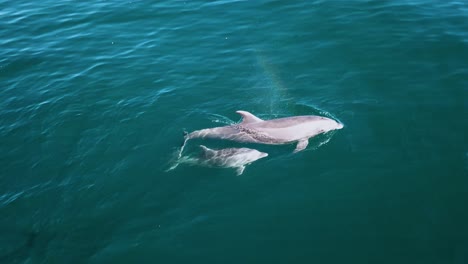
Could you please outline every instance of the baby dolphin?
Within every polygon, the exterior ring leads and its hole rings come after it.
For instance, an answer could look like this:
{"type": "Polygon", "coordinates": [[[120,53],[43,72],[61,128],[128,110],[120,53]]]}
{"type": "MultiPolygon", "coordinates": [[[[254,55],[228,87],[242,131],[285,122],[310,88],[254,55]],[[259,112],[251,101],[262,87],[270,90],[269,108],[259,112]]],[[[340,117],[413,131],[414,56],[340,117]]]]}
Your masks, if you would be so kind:
{"type": "Polygon", "coordinates": [[[184,143],[189,139],[198,138],[210,138],[231,140],[241,142],[267,144],[277,145],[298,142],[294,152],[304,150],[308,144],[308,139],[315,136],[326,132],[343,128],[344,125],[332,119],[320,116],[309,115],[305,116],[296,116],[267,120],[263,120],[246,111],[235,111],[243,117],[242,123],[227,126],[204,129],[192,132],[186,135],[184,143]]]}
{"type": "Polygon", "coordinates": [[[191,165],[198,165],[207,167],[228,168],[235,168],[237,175],[241,175],[243,172],[246,166],[257,160],[268,156],[268,154],[254,149],[246,148],[238,148],[212,149],[205,147],[207,146],[200,145],[201,150],[201,154],[197,157],[181,157],[176,165],[170,169],[174,169],[179,164],[185,163],[191,165]]]}

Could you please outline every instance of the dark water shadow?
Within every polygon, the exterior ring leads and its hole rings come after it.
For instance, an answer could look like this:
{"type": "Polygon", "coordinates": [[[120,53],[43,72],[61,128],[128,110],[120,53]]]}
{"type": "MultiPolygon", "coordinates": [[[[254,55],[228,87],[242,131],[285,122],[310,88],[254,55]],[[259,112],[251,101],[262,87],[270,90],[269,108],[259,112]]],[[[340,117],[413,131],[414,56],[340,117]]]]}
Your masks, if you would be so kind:
{"type": "Polygon", "coordinates": [[[10,229],[6,230],[2,230],[1,234],[2,236],[1,240],[5,240],[1,245],[9,245],[0,249],[0,263],[17,263],[22,262],[31,255],[31,251],[32,251],[35,245],[37,240],[38,232],[34,231],[20,231],[10,229]]]}

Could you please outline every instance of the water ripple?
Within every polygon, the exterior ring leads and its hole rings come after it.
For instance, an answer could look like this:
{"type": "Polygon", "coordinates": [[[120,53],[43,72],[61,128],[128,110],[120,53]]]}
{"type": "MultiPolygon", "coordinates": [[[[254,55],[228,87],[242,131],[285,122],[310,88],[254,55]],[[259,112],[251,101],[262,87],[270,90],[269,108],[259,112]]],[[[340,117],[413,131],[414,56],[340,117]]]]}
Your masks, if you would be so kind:
{"type": "MultiPolygon", "coordinates": [[[[384,237],[395,237],[384,230],[404,230],[400,237],[408,244],[388,240],[402,248],[412,248],[409,244],[429,246],[442,238],[428,230],[443,230],[447,237],[460,237],[445,227],[466,219],[457,211],[464,194],[466,163],[464,116],[468,69],[468,4],[464,1],[385,0],[381,1],[328,1],[320,0],[296,2],[274,1],[105,1],[30,1],[0,2],[0,166],[0,213],[5,216],[0,224],[40,229],[38,241],[44,241],[42,233],[54,233],[50,243],[38,243],[29,251],[21,252],[14,261],[44,262],[86,261],[109,262],[132,251],[134,255],[143,256],[141,248],[146,245],[157,248],[159,253],[192,261],[191,254],[209,256],[205,249],[225,242],[239,253],[259,248],[258,256],[274,247],[270,241],[300,241],[314,237],[321,243],[308,242],[322,252],[343,248],[323,241],[335,241],[340,234],[322,230],[333,227],[355,241],[369,237],[374,251],[389,252],[375,245],[375,233],[359,225],[371,221],[384,237]],[[171,152],[181,143],[183,131],[228,124],[238,121],[235,110],[245,109],[266,118],[304,114],[319,114],[341,120],[347,127],[330,138],[312,142],[317,149],[300,155],[290,155],[290,146],[271,148],[272,159],[246,177],[222,177],[224,172],[192,168],[168,175],[162,172],[171,152]],[[292,225],[277,212],[291,212],[293,207],[298,234],[292,235],[286,227],[292,225]],[[383,214],[399,215],[404,212],[408,219],[379,223],[383,214]],[[248,230],[262,242],[255,245],[244,239],[242,231],[248,230]],[[358,215],[342,208],[375,208],[358,215]],[[265,225],[264,218],[278,219],[274,226],[265,225]],[[283,199],[291,193],[299,193],[296,200],[283,199]],[[237,235],[242,242],[223,240],[237,235]],[[197,236],[211,238],[199,243],[197,236]],[[190,251],[196,243],[204,246],[190,251]],[[365,235],[350,233],[351,228],[365,235]]],[[[293,250],[281,249],[285,256],[297,256],[302,247],[298,245],[293,250]]],[[[432,259],[413,257],[428,262],[442,259],[429,254],[432,259]]],[[[443,238],[449,246],[456,243],[443,238]]]]}

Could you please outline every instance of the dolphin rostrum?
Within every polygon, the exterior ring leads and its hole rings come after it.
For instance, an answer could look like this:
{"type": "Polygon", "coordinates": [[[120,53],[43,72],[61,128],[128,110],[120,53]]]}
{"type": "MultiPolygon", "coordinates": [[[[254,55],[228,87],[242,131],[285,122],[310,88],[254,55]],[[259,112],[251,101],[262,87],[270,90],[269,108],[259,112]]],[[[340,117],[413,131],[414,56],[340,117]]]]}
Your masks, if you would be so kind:
{"type": "Polygon", "coordinates": [[[305,149],[308,144],[308,139],[315,136],[326,132],[343,128],[344,125],[332,119],[320,116],[309,115],[305,116],[296,116],[267,120],[263,120],[246,111],[235,111],[243,117],[243,121],[238,124],[199,130],[190,133],[185,136],[185,142],[190,139],[199,138],[210,138],[231,140],[239,142],[267,144],[277,145],[298,142],[294,152],[298,152],[305,149]]]}
{"type": "Polygon", "coordinates": [[[201,150],[201,154],[197,157],[192,157],[186,156],[179,158],[177,164],[168,170],[171,170],[175,168],[180,164],[198,165],[207,167],[230,168],[235,168],[237,175],[241,175],[244,170],[246,165],[248,165],[257,160],[268,156],[268,154],[254,149],[246,148],[239,148],[211,149],[204,146],[200,145],[201,150]]]}

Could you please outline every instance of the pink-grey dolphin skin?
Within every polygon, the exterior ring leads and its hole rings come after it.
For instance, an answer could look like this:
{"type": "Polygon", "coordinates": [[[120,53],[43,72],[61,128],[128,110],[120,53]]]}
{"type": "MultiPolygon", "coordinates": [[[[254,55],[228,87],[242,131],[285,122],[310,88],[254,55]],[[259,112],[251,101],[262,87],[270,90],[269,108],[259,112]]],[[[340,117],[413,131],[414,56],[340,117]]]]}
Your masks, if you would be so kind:
{"type": "Polygon", "coordinates": [[[210,167],[214,167],[235,168],[238,176],[242,174],[246,166],[257,160],[268,156],[268,154],[254,149],[246,148],[238,148],[214,149],[210,149],[202,145],[200,145],[202,152],[201,164],[210,167]]]}
{"type": "Polygon", "coordinates": [[[268,153],[261,152],[255,149],[245,148],[235,148],[215,149],[211,149],[204,146],[200,144],[201,151],[200,155],[197,157],[186,156],[180,157],[174,165],[169,169],[167,171],[173,170],[180,164],[198,165],[200,166],[220,168],[232,168],[236,169],[237,175],[241,175],[243,172],[246,166],[252,163],[257,160],[268,156],[268,153]]]}
{"type": "Polygon", "coordinates": [[[343,128],[344,125],[332,119],[320,116],[309,115],[305,116],[296,116],[267,120],[263,120],[246,111],[235,111],[243,117],[242,123],[227,126],[204,129],[195,131],[190,133],[185,136],[185,142],[190,139],[199,138],[210,138],[231,140],[239,142],[269,144],[276,145],[293,143],[298,142],[294,152],[298,152],[305,149],[308,144],[308,139],[315,136],[326,132],[343,128]]]}

